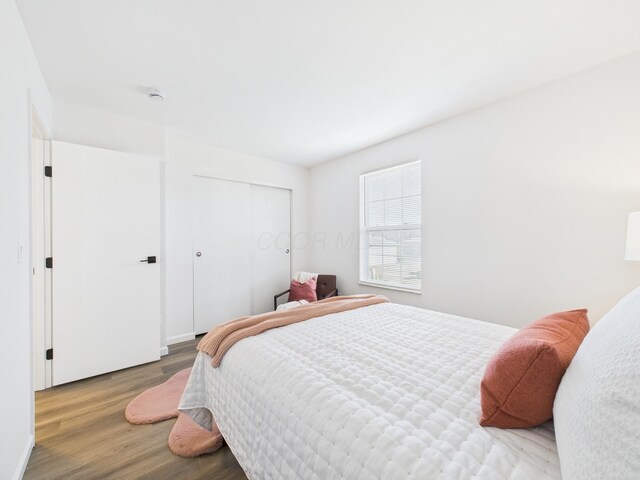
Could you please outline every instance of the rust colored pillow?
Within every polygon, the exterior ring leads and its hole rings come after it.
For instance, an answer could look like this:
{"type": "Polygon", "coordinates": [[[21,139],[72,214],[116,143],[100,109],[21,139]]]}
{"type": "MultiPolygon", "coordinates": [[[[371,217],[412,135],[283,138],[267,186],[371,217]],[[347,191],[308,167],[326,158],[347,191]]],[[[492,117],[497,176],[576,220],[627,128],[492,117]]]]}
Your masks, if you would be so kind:
{"type": "Polygon", "coordinates": [[[589,323],[586,309],[581,309],[551,314],[528,324],[505,342],[488,363],[481,384],[481,425],[503,428],[526,428],[538,425],[552,418],[554,399],[562,377],[589,330],[589,323]]]}
{"type": "Polygon", "coordinates": [[[288,298],[289,302],[293,301],[306,300],[310,302],[314,302],[317,301],[317,295],[316,291],[317,283],[317,278],[315,277],[308,280],[304,283],[300,283],[296,280],[292,280],[290,286],[290,290],[288,298]]]}

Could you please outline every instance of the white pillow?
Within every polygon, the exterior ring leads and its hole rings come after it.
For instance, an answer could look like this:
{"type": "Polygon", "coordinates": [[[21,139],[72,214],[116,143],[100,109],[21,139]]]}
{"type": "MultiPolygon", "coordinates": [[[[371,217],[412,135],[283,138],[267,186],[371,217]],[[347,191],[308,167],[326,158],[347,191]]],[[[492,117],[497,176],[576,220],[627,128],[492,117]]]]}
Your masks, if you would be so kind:
{"type": "Polygon", "coordinates": [[[309,303],[308,301],[303,299],[298,301],[293,301],[278,305],[276,311],[283,311],[292,309],[309,303]]]}
{"type": "Polygon", "coordinates": [[[563,480],[611,480],[640,479],[640,289],[636,289],[625,297],[594,326],[583,342],[561,381],[554,404],[554,417],[556,437],[563,480]]]}

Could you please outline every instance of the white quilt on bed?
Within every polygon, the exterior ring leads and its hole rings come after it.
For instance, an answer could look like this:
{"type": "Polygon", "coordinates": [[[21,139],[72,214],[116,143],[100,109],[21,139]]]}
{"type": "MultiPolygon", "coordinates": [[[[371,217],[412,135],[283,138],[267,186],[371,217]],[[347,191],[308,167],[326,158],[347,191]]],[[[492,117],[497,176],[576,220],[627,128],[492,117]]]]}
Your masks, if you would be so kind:
{"type": "Polygon", "coordinates": [[[211,368],[209,356],[199,353],[180,407],[205,426],[210,420],[210,410],[226,440],[250,479],[535,479],[560,479],[560,471],[552,424],[530,430],[505,430],[479,427],[479,386],[486,361],[515,329],[400,305],[387,303],[321,317],[266,332],[239,342],[226,354],[219,369],[211,368]]]}

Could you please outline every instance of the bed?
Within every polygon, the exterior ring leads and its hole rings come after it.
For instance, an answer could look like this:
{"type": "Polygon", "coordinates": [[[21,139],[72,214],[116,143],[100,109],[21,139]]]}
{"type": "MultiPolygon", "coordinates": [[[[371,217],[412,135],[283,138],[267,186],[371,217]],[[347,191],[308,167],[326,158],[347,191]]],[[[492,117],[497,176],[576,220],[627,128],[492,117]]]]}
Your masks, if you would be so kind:
{"type": "Polygon", "coordinates": [[[179,408],[207,428],[214,418],[227,443],[250,479],[403,479],[407,478],[448,479],[560,479],[561,475],[552,423],[529,429],[507,430],[481,427],[477,422],[480,411],[479,386],[487,360],[516,329],[397,304],[384,303],[303,321],[241,340],[226,353],[219,368],[212,368],[210,357],[200,351],[179,408]]]}

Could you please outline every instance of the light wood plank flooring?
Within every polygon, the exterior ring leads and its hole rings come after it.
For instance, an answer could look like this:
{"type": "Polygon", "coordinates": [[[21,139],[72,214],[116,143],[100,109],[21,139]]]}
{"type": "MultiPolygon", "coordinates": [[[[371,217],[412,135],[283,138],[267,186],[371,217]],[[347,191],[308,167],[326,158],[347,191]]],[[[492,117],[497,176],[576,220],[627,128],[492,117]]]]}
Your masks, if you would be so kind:
{"type": "Polygon", "coordinates": [[[170,354],[156,362],[52,388],[36,394],[36,443],[25,474],[24,480],[65,480],[150,479],[228,480],[247,479],[227,445],[213,454],[191,459],[175,456],[167,447],[167,439],[175,419],[151,425],[131,425],[124,419],[124,410],[129,401],[139,393],[166,380],[177,372],[192,365],[196,353],[195,340],[170,347],[170,354]]]}

